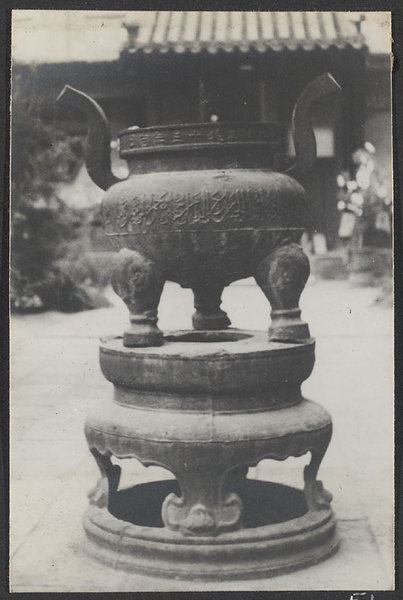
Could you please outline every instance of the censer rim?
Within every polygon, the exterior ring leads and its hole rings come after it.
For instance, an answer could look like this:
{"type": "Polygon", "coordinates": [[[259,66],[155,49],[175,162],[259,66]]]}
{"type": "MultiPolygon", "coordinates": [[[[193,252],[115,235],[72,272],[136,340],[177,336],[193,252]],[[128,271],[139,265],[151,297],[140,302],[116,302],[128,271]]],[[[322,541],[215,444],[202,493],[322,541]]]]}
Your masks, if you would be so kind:
{"type": "Polygon", "coordinates": [[[275,127],[279,129],[283,129],[283,124],[277,121],[223,121],[219,122],[213,123],[212,122],[172,124],[165,124],[142,127],[138,126],[132,126],[124,129],[118,132],[116,136],[120,137],[126,134],[153,132],[189,129],[212,129],[216,130],[230,128],[228,127],[244,128],[253,127],[251,128],[271,127],[275,127]]]}

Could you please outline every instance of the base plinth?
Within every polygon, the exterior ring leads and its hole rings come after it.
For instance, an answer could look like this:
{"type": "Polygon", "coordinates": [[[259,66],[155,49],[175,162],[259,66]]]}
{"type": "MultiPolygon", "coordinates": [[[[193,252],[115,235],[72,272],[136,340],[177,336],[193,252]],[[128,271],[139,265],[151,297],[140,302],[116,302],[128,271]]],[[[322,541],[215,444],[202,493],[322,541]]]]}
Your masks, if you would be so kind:
{"type": "Polygon", "coordinates": [[[302,397],[299,385],[310,375],[314,360],[314,342],[271,342],[260,332],[229,330],[214,332],[182,332],[166,335],[164,347],[127,349],[120,338],[110,338],[101,344],[101,366],[104,374],[114,385],[114,401],[99,405],[87,419],[85,430],[88,444],[101,471],[101,478],[90,494],[90,507],[84,519],[84,526],[90,542],[88,551],[99,560],[115,567],[170,578],[197,579],[239,579],[264,577],[296,569],[322,560],[336,550],[335,518],[330,506],[331,496],[317,479],[318,470],[332,435],[331,417],[323,407],[302,397]],[[310,452],[312,458],[304,471],[304,490],[299,490],[272,483],[246,479],[248,467],[255,466],[263,459],[283,460],[310,452]],[[136,459],[146,466],[155,465],[169,470],[176,479],[139,485],[125,490],[119,489],[121,467],[112,463],[113,456],[119,459],[136,459]]]}
{"type": "Polygon", "coordinates": [[[320,562],[330,556],[338,547],[335,518],[330,508],[325,510],[311,510],[307,508],[303,492],[287,486],[260,481],[247,480],[236,489],[244,504],[244,530],[219,535],[213,538],[197,537],[184,537],[163,527],[160,515],[161,504],[166,494],[173,491],[177,492],[175,481],[161,481],[141,485],[119,492],[113,506],[109,510],[91,506],[84,517],[84,526],[90,542],[87,549],[93,557],[114,568],[137,571],[146,575],[193,580],[249,579],[273,576],[320,562]],[[120,519],[136,512],[136,524],[120,519]]]}

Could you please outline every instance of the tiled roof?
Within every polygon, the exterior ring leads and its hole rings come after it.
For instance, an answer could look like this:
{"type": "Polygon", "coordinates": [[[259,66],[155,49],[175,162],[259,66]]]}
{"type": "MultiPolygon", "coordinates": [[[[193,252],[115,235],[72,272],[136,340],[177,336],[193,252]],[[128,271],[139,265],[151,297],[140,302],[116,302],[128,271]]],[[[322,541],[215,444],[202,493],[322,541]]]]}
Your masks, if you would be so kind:
{"type": "Polygon", "coordinates": [[[194,11],[156,11],[149,15],[149,19],[142,22],[134,20],[125,22],[129,35],[128,51],[133,52],[139,51],[148,52],[164,52],[173,51],[178,53],[189,51],[195,53],[205,50],[212,53],[222,50],[230,52],[236,49],[246,52],[253,48],[261,52],[271,49],[278,51],[286,48],[292,50],[300,48],[308,50],[318,47],[325,49],[334,46],[341,48],[348,46],[360,49],[364,44],[364,39],[346,13],[328,12],[286,12],[194,11]]]}
{"type": "Polygon", "coordinates": [[[367,19],[362,24],[363,37],[353,23],[359,19],[361,13],[331,12],[202,12],[143,11],[29,10],[12,10],[12,52],[14,64],[56,64],[74,62],[85,62],[89,63],[117,61],[122,50],[133,52],[197,52],[202,51],[215,52],[221,49],[230,52],[237,48],[244,52],[252,48],[262,52],[270,48],[277,50],[302,48],[308,50],[317,47],[326,48],[330,46],[362,48],[365,39],[370,49],[376,40],[385,42],[383,51],[389,53],[390,25],[388,13],[365,13],[367,19]],[[375,22],[372,16],[379,14],[379,18],[375,22]],[[372,29],[367,28],[372,23],[372,29]]]}

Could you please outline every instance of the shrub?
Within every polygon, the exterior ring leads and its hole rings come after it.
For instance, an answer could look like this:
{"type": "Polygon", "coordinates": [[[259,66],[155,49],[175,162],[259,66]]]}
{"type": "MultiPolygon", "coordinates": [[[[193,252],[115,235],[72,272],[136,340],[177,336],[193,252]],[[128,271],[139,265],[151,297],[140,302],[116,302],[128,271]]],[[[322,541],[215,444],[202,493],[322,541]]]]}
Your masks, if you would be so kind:
{"type": "Polygon", "coordinates": [[[18,93],[18,84],[13,95],[12,121],[11,176],[11,310],[22,311],[54,309],[68,312],[92,308],[104,304],[100,294],[96,295],[91,277],[76,279],[66,267],[66,261],[75,260],[86,248],[85,233],[88,228],[89,211],[72,209],[56,195],[56,182],[73,180],[83,162],[83,146],[80,138],[54,128],[39,118],[39,107],[18,93]]]}

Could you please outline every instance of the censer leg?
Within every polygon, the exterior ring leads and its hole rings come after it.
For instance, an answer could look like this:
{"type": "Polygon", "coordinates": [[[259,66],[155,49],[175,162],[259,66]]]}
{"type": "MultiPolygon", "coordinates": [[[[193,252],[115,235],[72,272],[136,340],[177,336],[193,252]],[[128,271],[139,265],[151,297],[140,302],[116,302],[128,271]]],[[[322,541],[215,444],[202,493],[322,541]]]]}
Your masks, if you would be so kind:
{"type": "Polygon", "coordinates": [[[272,321],[269,331],[269,339],[273,341],[302,341],[310,338],[310,332],[307,324],[300,319],[301,312],[299,306],[299,298],[304,288],[310,272],[309,261],[301,247],[294,242],[276,249],[258,265],[254,275],[258,284],[270,302],[272,310],[271,315],[272,321]]]}
{"type": "Polygon", "coordinates": [[[122,299],[129,309],[131,326],[124,334],[124,347],[159,346],[163,344],[163,335],[157,325],[157,314],[159,302],[165,281],[157,265],[137,252],[126,249],[122,249],[116,256],[114,269],[112,275],[112,286],[114,290],[122,299]]]}
{"type": "Polygon", "coordinates": [[[226,313],[220,308],[221,302],[221,297],[223,290],[223,286],[216,286],[206,283],[207,284],[193,287],[195,312],[192,317],[192,321],[194,329],[199,330],[217,330],[224,329],[230,326],[231,322],[226,313]]]}

